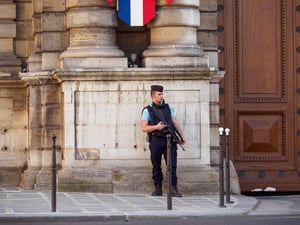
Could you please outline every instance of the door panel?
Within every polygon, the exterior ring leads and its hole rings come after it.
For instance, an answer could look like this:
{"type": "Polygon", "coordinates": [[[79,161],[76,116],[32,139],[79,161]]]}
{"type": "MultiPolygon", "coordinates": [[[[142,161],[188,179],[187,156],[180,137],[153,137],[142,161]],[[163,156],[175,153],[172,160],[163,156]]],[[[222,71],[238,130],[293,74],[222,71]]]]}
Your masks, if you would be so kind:
{"type": "Polygon", "coordinates": [[[297,153],[297,140],[295,107],[297,107],[297,96],[295,97],[296,88],[295,49],[297,32],[295,28],[297,12],[296,8],[299,1],[293,0],[219,0],[219,14],[218,27],[224,27],[219,32],[218,36],[220,53],[219,66],[225,69],[225,75],[220,88],[220,109],[221,126],[230,128],[231,132],[230,139],[230,157],[237,170],[242,191],[250,191],[255,188],[275,187],[279,191],[300,191],[300,174],[299,153],[297,153]]]}

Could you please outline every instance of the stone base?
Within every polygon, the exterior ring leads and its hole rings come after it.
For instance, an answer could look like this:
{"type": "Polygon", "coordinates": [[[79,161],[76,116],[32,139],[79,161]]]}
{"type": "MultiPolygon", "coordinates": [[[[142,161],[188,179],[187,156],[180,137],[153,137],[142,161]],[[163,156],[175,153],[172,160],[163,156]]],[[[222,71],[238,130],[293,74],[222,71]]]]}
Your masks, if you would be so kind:
{"type": "Polygon", "coordinates": [[[142,60],[142,66],[150,68],[169,68],[170,66],[178,68],[193,67],[201,67],[206,66],[207,68],[208,62],[207,58],[203,56],[204,57],[147,57],[143,59],[142,60]]]}
{"type": "Polygon", "coordinates": [[[21,176],[21,183],[20,187],[25,190],[35,189],[36,180],[36,176],[38,173],[40,169],[41,168],[28,168],[28,169],[24,171],[24,172],[21,176]]]}
{"type": "Polygon", "coordinates": [[[115,169],[113,172],[113,192],[122,194],[123,193],[127,193],[144,194],[151,193],[152,189],[153,189],[152,174],[151,175],[152,168],[148,167],[150,168],[125,168],[115,169]]]}
{"type": "Polygon", "coordinates": [[[52,188],[52,173],[51,168],[43,169],[41,171],[40,170],[36,176],[36,180],[35,189],[38,190],[51,190],[52,188]]]}
{"type": "MultiPolygon", "coordinates": [[[[58,179],[58,191],[71,192],[73,191],[78,192],[95,192],[121,194],[150,194],[154,188],[152,177],[151,168],[122,168],[110,170],[108,169],[95,169],[83,168],[77,169],[65,169],[59,172],[58,179]]],[[[218,193],[218,173],[212,167],[203,165],[196,168],[189,167],[179,168],[178,171],[178,189],[185,194],[214,194],[218,193]]],[[[163,193],[167,194],[166,173],[165,167],[163,168],[164,174],[163,193]]]]}
{"type": "Polygon", "coordinates": [[[178,168],[177,174],[178,178],[178,187],[182,193],[189,194],[214,194],[218,193],[218,189],[219,185],[218,176],[219,178],[217,171],[213,168],[207,165],[201,165],[198,167],[188,167],[178,168]]]}
{"type": "Polygon", "coordinates": [[[58,191],[65,192],[93,192],[108,193],[112,193],[112,174],[111,170],[103,169],[78,168],[77,168],[70,168],[59,171],[58,176],[58,191]]]}
{"type": "Polygon", "coordinates": [[[18,187],[20,183],[21,169],[22,168],[1,168],[0,173],[0,187],[18,187]]]}
{"type": "Polygon", "coordinates": [[[69,69],[78,68],[127,68],[128,66],[127,58],[122,57],[104,58],[99,57],[99,58],[93,57],[95,58],[92,57],[88,58],[65,58],[63,59],[61,67],[64,68],[71,68],[69,69]]]}

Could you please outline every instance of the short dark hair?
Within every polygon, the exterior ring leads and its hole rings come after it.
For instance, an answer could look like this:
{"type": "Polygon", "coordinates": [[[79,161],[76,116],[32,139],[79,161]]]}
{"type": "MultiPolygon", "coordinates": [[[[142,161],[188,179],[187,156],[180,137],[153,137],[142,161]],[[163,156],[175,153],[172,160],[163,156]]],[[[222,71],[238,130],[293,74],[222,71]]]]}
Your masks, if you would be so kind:
{"type": "Polygon", "coordinates": [[[163,86],[159,85],[152,85],[151,88],[151,92],[155,92],[153,91],[159,92],[163,92],[163,86]]]}

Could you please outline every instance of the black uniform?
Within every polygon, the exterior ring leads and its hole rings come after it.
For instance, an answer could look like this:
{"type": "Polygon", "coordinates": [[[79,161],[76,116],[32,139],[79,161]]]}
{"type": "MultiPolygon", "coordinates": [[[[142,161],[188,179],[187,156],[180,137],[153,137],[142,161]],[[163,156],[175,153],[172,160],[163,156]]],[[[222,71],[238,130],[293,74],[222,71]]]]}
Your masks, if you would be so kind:
{"type": "MultiPolygon", "coordinates": [[[[155,187],[161,188],[162,184],[163,176],[161,165],[162,155],[164,155],[165,162],[167,159],[167,141],[166,136],[168,133],[166,128],[162,130],[156,130],[148,134],[149,140],[149,146],[151,153],[151,160],[153,168],[152,171],[152,178],[154,182],[155,187]]],[[[148,122],[149,125],[155,125],[161,121],[155,115],[152,107],[155,107],[163,113],[164,117],[168,124],[172,124],[171,112],[168,104],[164,104],[159,105],[152,103],[153,104],[146,107],[148,110],[151,118],[148,122]]],[[[173,139],[171,139],[171,151],[172,173],[172,186],[175,187],[177,186],[177,177],[176,173],[177,165],[177,146],[173,139]]]]}

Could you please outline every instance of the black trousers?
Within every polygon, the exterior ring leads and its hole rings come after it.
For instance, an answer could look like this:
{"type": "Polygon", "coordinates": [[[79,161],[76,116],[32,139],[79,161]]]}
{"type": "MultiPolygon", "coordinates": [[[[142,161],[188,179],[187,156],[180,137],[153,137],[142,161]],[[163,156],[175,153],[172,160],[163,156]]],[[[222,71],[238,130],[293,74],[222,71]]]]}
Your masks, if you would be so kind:
{"type": "MultiPolygon", "coordinates": [[[[163,175],[161,166],[162,156],[163,154],[166,163],[167,165],[167,138],[163,137],[152,136],[151,139],[149,147],[151,152],[152,172],[152,178],[155,186],[160,185],[161,187],[163,179],[163,175]]],[[[176,173],[177,165],[177,147],[176,143],[172,140],[171,141],[171,154],[172,174],[172,185],[175,186],[177,185],[177,177],[176,173]]]]}

